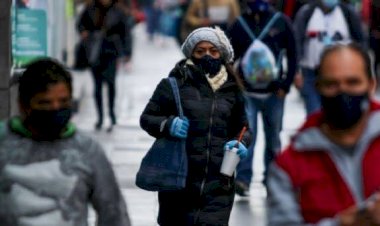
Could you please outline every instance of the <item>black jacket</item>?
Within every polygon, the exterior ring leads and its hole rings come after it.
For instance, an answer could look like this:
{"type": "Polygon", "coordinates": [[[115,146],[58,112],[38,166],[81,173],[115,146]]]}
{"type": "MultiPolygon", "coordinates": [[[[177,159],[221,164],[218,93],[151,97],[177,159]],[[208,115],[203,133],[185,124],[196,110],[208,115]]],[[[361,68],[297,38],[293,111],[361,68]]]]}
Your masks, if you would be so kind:
{"type": "MultiPolygon", "coordinates": [[[[190,123],[186,145],[188,155],[189,169],[186,192],[183,196],[183,203],[187,208],[187,218],[195,219],[208,225],[227,225],[230,212],[232,207],[234,192],[233,179],[223,177],[219,172],[224,154],[223,147],[226,142],[237,138],[241,130],[247,123],[244,108],[244,101],[240,91],[233,77],[229,75],[228,79],[224,85],[214,93],[205,76],[195,66],[187,65],[184,61],[180,61],[169,75],[177,78],[184,115],[189,119],[190,123]],[[190,200],[188,204],[185,200],[190,200]],[[213,215],[208,215],[211,211],[213,215]]],[[[140,118],[140,126],[154,137],[169,136],[169,128],[174,117],[178,115],[174,98],[168,78],[164,78],[158,85],[153,95],[140,118]],[[164,129],[160,133],[160,125],[164,120],[168,120],[164,129]]],[[[242,142],[248,147],[250,140],[250,133],[246,132],[242,142]]],[[[184,224],[179,223],[178,225],[189,225],[189,220],[184,224]]],[[[172,206],[173,210],[178,207],[172,206]]]]}
{"type": "MultiPolygon", "coordinates": [[[[115,5],[112,6],[107,10],[103,25],[98,25],[96,22],[99,18],[96,17],[98,16],[97,7],[93,4],[84,9],[77,22],[77,28],[79,32],[87,31],[90,33],[89,42],[91,42],[91,35],[102,30],[104,33],[104,38],[101,46],[100,61],[108,61],[109,58],[115,58],[125,56],[130,56],[132,49],[132,43],[130,37],[130,32],[127,15],[120,8],[115,5]]],[[[87,45],[91,47],[91,43],[87,43],[87,45]]]]}

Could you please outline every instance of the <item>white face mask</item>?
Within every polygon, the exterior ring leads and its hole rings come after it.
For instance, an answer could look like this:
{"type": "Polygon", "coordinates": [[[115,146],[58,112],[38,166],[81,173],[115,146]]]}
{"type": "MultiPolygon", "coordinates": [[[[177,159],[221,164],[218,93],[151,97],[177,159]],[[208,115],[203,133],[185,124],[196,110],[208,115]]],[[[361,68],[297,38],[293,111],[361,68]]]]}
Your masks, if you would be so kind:
{"type": "Polygon", "coordinates": [[[337,4],[338,6],[339,0],[322,0],[323,5],[330,9],[334,8],[337,4]]]}

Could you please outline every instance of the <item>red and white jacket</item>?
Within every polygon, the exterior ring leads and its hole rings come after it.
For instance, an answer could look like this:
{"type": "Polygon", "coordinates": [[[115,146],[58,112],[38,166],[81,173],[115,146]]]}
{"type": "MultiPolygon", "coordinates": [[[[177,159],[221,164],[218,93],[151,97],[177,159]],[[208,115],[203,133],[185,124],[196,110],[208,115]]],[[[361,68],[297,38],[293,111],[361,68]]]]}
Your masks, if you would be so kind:
{"type": "Polygon", "coordinates": [[[311,116],[294,137],[286,150],[279,155],[271,166],[268,179],[268,225],[278,226],[317,225],[329,226],[338,225],[336,214],[352,205],[359,204],[380,188],[380,136],[380,104],[372,101],[370,109],[370,117],[364,132],[355,146],[351,147],[342,147],[330,141],[320,130],[323,112],[311,116]]]}

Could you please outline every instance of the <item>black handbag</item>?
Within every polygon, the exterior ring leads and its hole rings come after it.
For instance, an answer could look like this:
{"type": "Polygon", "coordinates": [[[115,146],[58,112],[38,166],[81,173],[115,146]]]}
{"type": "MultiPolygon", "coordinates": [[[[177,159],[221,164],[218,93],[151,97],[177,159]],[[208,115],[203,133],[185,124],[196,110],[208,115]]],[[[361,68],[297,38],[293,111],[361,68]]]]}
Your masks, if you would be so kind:
{"type": "Polygon", "coordinates": [[[97,31],[92,33],[91,33],[87,39],[85,40],[81,40],[76,44],[75,49],[75,56],[73,68],[75,70],[84,70],[90,67],[95,65],[100,61],[99,56],[100,58],[101,49],[104,38],[104,31],[97,31]]]}
{"type": "Polygon", "coordinates": [[[89,63],[87,57],[86,47],[84,41],[83,42],[82,40],[78,42],[75,47],[75,56],[73,68],[75,70],[84,70],[88,68],[89,67],[89,63]]]}
{"type": "MultiPolygon", "coordinates": [[[[185,148],[185,140],[172,137],[163,137],[161,138],[157,138],[142,160],[141,164],[136,176],[136,185],[144,190],[153,191],[175,191],[185,188],[188,168],[187,156],[185,148]]],[[[169,78],[170,83],[172,88],[180,119],[184,117],[179,94],[177,83],[175,78],[169,78]]]]}

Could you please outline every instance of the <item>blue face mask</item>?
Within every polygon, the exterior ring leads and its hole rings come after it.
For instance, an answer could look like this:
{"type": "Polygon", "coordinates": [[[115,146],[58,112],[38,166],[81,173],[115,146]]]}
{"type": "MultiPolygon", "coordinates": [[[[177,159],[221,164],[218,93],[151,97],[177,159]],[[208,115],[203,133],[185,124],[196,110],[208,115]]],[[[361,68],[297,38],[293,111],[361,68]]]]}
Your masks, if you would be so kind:
{"type": "Polygon", "coordinates": [[[331,9],[335,7],[337,4],[338,6],[339,0],[322,0],[323,5],[328,8],[331,9]]]}
{"type": "Polygon", "coordinates": [[[249,1],[248,0],[247,5],[252,12],[254,13],[265,12],[269,10],[269,3],[267,1],[263,0],[256,0],[254,1],[249,1]]]}

